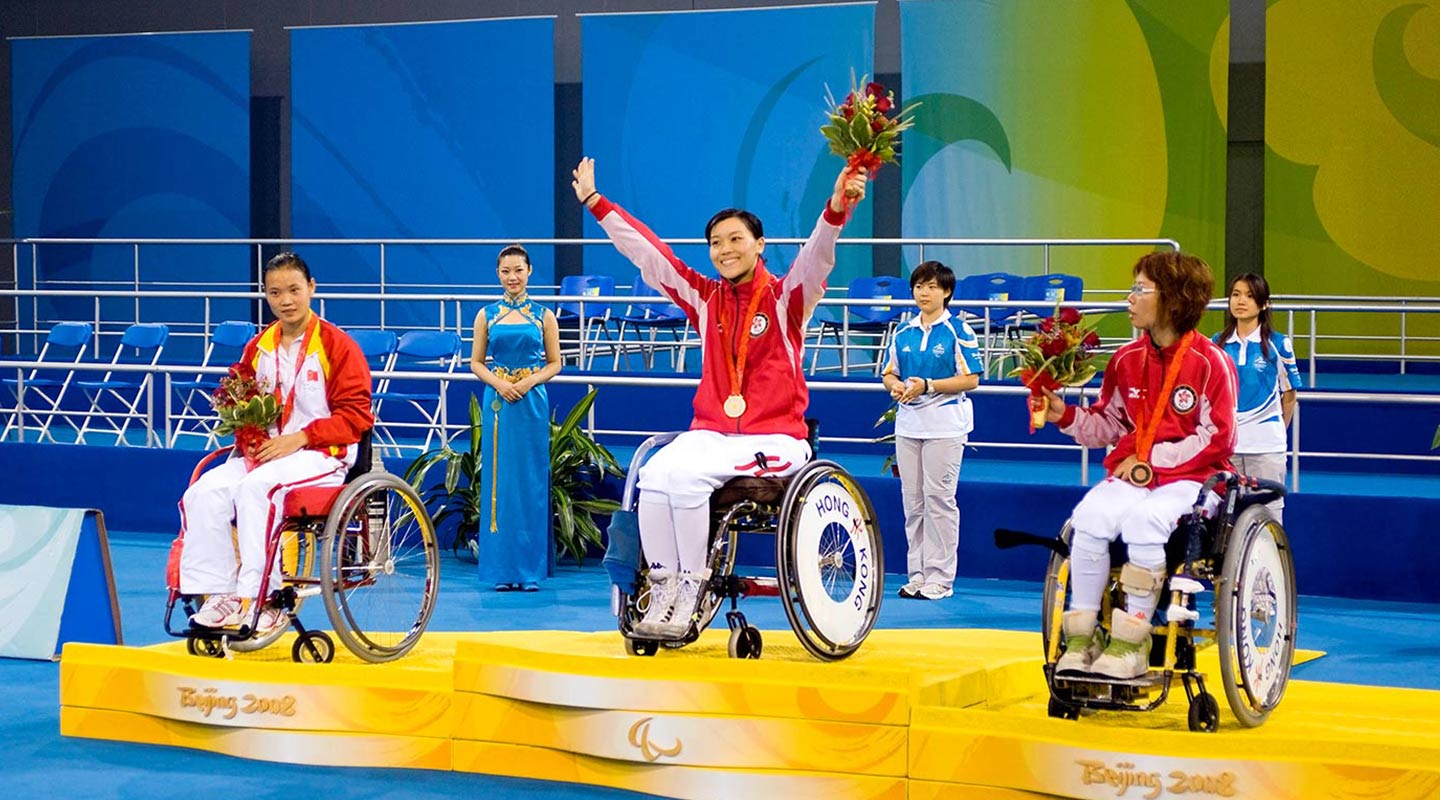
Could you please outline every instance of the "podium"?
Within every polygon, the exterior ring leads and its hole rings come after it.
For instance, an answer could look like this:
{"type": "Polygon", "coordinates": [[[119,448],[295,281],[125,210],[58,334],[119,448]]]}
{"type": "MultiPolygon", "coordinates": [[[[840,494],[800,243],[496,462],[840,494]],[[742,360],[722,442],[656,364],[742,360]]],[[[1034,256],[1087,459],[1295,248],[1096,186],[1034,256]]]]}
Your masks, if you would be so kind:
{"type": "Polygon", "coordinates": [[[103,517],[99,510],[9,505],[0,505],[0,658],[55,659],[66,641],[121,645],[121,622],[103,517]]]}

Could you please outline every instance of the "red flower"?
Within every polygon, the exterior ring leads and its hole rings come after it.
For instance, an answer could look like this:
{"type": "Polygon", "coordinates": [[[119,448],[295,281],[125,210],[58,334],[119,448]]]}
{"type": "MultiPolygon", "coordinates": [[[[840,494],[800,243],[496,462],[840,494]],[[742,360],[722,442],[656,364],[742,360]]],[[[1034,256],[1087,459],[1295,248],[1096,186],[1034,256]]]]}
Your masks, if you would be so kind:
{"type": "Polygon", "coordinates": [[[852,96],[840,109],[844,117],[847,121],[853,118],[855,113],[855,109],[852,96]]]}
{"type": "Polygon", "coordinates": [[[1044,332],[1049,333],[1054,331],[1057,323],[1053,317],[1046,317],[1040,322],[1039,329],[1044,332]]]}
{"type": "Polygon", "coordinates": [[[1087,332],[1083,340],[1083,344],[1088,347],[1096,347],[1100,345],[1100,338],[1094,330],[1087,332]]]}
{"type": "Polygon", "coordinates": [[[877,112],[884,114],[889,112],[893,107],[893,103],[890,98],[888,90],[882,85],[876,82],[872,82],[866,85],[865,91],[868,96],[874,98],[877,112]]]}
{"type": "Polygon", "coordinates": [[[1046,340],[1042,342],[1040,347],[1042,354],[1048,358],[1060,355],[1066,351],[1067,347],[1067,343],[1064,337],[1057,336],[1046,340]]]}
{"type": "Polygon", "coordinates": [[[886,125],[886,118],[878,116],[871,121],[871,129],[873,133],[878,133],[884,129],[886,125]]]}
{"type": "Polygon", "coordinates": [[[1073,308],[1062,308],[1059,312],[1059,321],[1063,324],[1080,324],[1082,317],[1079,311],[1073,308]]]}

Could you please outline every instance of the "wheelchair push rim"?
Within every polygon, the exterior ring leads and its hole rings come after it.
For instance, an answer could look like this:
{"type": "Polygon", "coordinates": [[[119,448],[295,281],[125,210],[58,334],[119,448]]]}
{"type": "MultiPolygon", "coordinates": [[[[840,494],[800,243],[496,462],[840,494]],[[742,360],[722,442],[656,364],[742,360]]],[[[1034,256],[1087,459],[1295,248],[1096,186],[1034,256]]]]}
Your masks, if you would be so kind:
{"type": "Polygon", "coordinates": [[[1282,699],[1293,663],[1297,615],[1293,558],[1286,533],[1266,506],[1256,505],[1242,511],[1234,524],[1217,588],[1216,624],[1222,679],[1229,704],[1238,721],[1247,728],[1262,725],[1282,699]]]}
{"type": "Polygon", "coordinates": [[[805,649],[823,660],[840,660],[856,651],[875,625],[884,591],[883,547],[870,500],[856,481],[838,465],[829,461],[816,461],[806,465],[790,483],[781,506],[779,532],[776,538],[776,560],[782,604],[789,622],[805,649]]]}
{"type": "Polygon", "coordinates": [[[350,484],[337,499],[326,523],[320,558],[321,595],[336,636],[356,656],[373,664],[401,658],[417,644],[434,610],[439,580],[439,551],[431,518],[411,486],[386,472],[372,472],[350,484]]]}

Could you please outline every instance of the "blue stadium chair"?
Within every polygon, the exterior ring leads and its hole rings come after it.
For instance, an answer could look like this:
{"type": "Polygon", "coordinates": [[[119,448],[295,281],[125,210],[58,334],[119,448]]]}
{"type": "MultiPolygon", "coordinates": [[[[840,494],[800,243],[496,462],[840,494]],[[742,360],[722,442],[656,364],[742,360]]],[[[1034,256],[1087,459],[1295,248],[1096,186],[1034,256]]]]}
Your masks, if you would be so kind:
{"type": "MultiPolygon", "coordinates": [[[[625,357],[627,368],[629,363],[629,350],[625,343],[627,329],[635,329],[637,349],[642,356],[646,370],[653,369],[655,352],[658,348],[657,337],[660,331],[669,331],[673,342],[662,345],[672,351],[676,372],[683,372],[690,328],[689,320],[681,309],[673,303],[640,303],[627,306],[625,313],[614,318],[618,323],[618,340],[612,370],[618,369],[622,352],[625,357]],[[640,337],[645,331],[649,334],[648,341],[640,337]]],[[[634,297],[662,297],[661,293],[650,286],[637,274],[631,292],[634,297]]]]}
{"type": "Polygon", "coordinates": [[[408,331],[399,337],[391,364],[394,371],[435,372],[435,377],[422,380],[396,379],[383,381],[381,390],[373,393],[372,398],[376,419],[375,438],[384,442],[381,446],[399,451],[403,448],[396,435],[396,429],[425,429],[424,443],[419,447],[422,452],[429,449],[432,439],[437,436],[442,442],[446,440],[444,431],[448,422],[446,395],[449,379],[460,362],[461,337],[452,331],[408,331]],[[381,411],[386,401],[410,409],[421,418],[422,422],[381,421],[381,411]]]}
{"type": "MultiPolygon", "coordinates": [[[[208,399],[219,386],[220,376],[197,373],[193,380],[172,381],[170,387],[174,397],[180,401],[179,411],[169,415],[175,423],[169,437],[171,447],[183,435],[202,437],[205,449],[214,449],[217,445],[213,431],[218,421],[208,399]]],[[[227,366],[236,363],[246,344],[255,336],[256,326],[248,321],[224,321],[215,326],[206,345],[200,366],[205,367],[227,366]]]]}
{"type": "MultiPolygon", "coordinates": [[[[989,301],[1004,302],[1021,300],[1025,278],[1009,273],[995,272],[967,276],[959,281],[952,301],[989,301]]],[[[968,307],[960,310],[961,316],[975,328],[982,347],[982,364],[991,364],[991,351],[1000,344],[1005,328],[1019,314],[1010,309],[985,307],[978,309],[968,307]]]]}
{"type": "MultiPolygon", "coordinates": [[[[588,369],[593,362],[594,352],[602,335],[615,348],[615,342],[611,334],[609,324],[613,318],[611,305],[600,302],[589,302],[569,301],[560,303],[556,315],[563,339],[565,332],[575,330],[575,353],[577,366],[588,369]]],[[[561,296],[610,297],[615,296],[615,285],[613,277],[601,275],[573,275],[562,278],[559,289],[561,296]]]]}
{"type": "MultiPolygon", "coordinates": [[[[146,433],[145,446],[162,446],[163,442],[153,426],[153,372],[115,371],[109,369],[101,380],[74,382],[90,401],[77,436],[77,443],[83,444],[93,422],[105,425],[109,433],[115,434],[118,446],[128,444],[126,433],[132,420],[142,423],[146,433]],[[108,397],[120,404],[120,410],[107,409],[105,405],[108,397]],[[145,409],[139,408],[143,400],[145,409]]],[[[110,365],[144,365],[153,367],[158,363],[169,334],[168,325],[156,323],[135,323],[126,328],[110,361],[110,365]]]]}
{"type": "Polygon", "coordinates": [[[49,438],[55,441],[49,429],[53,416],[59,412],[61,402],[74,376],[73,366],[80,362],[93,335],[91,323],[71,322],[56,323],[49,332],[33,367],[25,374],[0,380],[10,391],[15,400],[15,406],[0,409],[7,414],[6,424],[0,435],[0,441],[6,440],[13,428],[24,440],[24,415],[29,414],[38,418],[40,427],[39,441],[49,438]]]}
{"type": "MultiPolygon", "coordinates": [[[[911,304],[895,305],[848,306],[850,338],[842,340],[843,324],[833,314],[815,315],[818,326],[810,373],[817,372],[820,349],[827,332],[832,334],[842,353],[841,364],[848,364],[848,351],[852,348],[871,351],[874,355],[873,361],[864,363],[878,375],[883,366],[885,352],[898,325],[914,308],[911,304]],[[868,343],[854,344],[849,340],[858,336],[869,338],[868,343]]],[[[857,278],[848,285],[848,298],[852,300],[865,299],[877,300],[908,299],[911,295],[908,280],[891,276],[857,278]]]]}
{"type": "Polygon", "coordinates": [[[1004,331],[1006,338],[1014,338],[1036,327],[1041,319],[1054,313],[1057,303],[1077,303],[1083,295],[1083,279],[1078,276],[1063,274],[1049,274],[1050,275],[1028,276],[1023,279],[1019,300],[1028,301],[1040,301],[1037,305],[1025,307],[1008,319],[1004,331]]]}

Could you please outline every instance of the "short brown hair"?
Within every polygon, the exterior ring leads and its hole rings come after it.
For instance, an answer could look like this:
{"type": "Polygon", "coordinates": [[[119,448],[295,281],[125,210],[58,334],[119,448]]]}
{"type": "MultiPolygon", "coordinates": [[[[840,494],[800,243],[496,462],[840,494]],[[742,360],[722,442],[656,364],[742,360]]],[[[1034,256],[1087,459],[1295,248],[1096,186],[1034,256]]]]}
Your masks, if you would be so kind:
{"type": "Polygon", "coordinates": [[[1213,295],[1214,279],[1209,265],[1202,259],[1192,254],[1174,251],[1150,253],[1138,259],[1132,271],[1136,277],[1142,272],[1154,282],[1158,291],[1158,303],[1160,318],[1174,328],[1177,335],[1189,332],[1197,327],[1213,295]]]}

